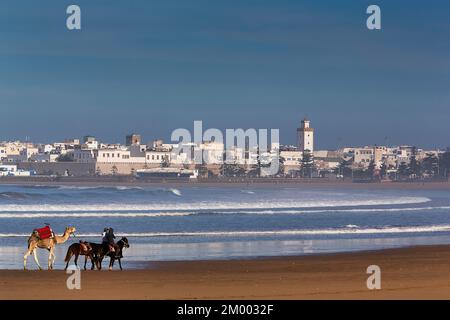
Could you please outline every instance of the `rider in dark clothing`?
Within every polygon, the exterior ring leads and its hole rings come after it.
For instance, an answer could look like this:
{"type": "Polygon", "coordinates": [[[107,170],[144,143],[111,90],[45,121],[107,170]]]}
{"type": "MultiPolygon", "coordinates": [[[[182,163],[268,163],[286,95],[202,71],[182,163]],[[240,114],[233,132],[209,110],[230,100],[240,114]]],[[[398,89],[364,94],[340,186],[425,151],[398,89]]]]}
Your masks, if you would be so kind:
{"type": "Polygon", "coordinates": [[[105,228],[104,231],[102,241],[103,243],[108,245],[109,247],[110,252],[115,252],[117,255],[119,252],[119,248],[117,244],[116,245],[114,239],[117,237],[115,237],[113,228],[105,228]]]}
{"type": "Polygon", "coordinates": [[[114,243],[115,236],[112,228],[104,228],[104,231],[102,235],[102,243],[108,245],[111,252],[115,252],[115,241],[114,243]]]}

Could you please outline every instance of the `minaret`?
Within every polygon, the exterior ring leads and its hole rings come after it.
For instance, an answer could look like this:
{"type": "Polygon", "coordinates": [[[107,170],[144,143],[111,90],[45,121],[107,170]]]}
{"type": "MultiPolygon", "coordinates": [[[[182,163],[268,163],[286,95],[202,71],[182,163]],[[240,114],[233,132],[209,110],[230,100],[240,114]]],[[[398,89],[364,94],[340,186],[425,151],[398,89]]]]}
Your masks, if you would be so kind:
{"type": "Polygon", "coordinates": [[[306,150],[308,150],[312,153],[314,150],[314,129],[310,127],[310,120],[306,118],[304,118],[301,122],[301,126],[297,129],[298,145],[298,150],[302,152],[306,150]]]}

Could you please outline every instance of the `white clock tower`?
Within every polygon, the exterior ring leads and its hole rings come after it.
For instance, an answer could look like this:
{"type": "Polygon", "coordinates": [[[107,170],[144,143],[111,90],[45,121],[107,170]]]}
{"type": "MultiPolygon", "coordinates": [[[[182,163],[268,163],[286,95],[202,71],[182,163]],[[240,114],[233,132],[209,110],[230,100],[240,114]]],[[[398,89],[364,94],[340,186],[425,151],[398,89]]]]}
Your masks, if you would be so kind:
{"type": "Polygon", "coordinates": [[[301,121],[301,126],[297,129],[298,145],[298,150],[302,152],[306,150],[308,150],[312,153],[314,150],[314,129],[310,127],[310,120],[306,118],[301,121]]]}

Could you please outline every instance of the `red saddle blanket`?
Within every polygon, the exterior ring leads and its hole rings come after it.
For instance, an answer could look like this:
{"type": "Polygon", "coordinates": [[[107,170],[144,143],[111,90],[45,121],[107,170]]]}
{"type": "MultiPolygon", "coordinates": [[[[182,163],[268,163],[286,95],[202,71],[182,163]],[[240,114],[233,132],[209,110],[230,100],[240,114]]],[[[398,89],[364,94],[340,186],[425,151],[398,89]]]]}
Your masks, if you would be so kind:
{"type": "Polygon", "coordinates": [[[52,237],[52,232],[50,227],[48,226],[45,227],[36,229],[36,233],[37,232],[40,239],[46,239],[52,237]]]}

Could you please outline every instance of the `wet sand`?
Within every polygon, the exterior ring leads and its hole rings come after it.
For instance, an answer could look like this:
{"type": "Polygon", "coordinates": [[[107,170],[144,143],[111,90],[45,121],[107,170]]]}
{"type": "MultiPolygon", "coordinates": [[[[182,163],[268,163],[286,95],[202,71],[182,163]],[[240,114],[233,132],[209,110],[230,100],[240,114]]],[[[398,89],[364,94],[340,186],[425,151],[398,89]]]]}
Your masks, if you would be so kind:
{"type": "Polygon", "coordinates": [[[424,246],[409,248],[353,253],[333,254],[292,257],[265,258],[246,260],[206,261],[164,262],[142,263],[143,269],[126,271],[86,271],[81,273],[81,290],[68,290],[66,286],[67,275],[61,270],[47,271],[0,270],[0,299],[450,299],[450,246],[424,246]],[[368,276],[365,271],[369,265],[378,265],[381,269],[381,290],[367,290],[366,283],[368,276]]]}

